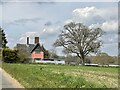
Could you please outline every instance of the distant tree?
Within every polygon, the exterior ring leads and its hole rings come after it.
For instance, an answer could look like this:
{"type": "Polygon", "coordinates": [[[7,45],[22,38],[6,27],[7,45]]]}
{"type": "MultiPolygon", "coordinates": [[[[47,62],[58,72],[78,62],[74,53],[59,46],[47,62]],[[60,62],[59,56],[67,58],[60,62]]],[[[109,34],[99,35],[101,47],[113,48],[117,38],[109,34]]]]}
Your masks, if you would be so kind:
{"type": "Polygon", "coordinates": [[[96,55],[98,56],[110,56],[108,54],[104,52],[101,52],[96,55]]]}
{"type": "Polygon", "coordinates": [[[91,59],[87,58],[85,59],[85,63],[89,63],[88,64],[92,63],[91,59]]]}
{"type": "Polygon", "coordinates": [[[66,64],[70,64],[79,65],[80,61],[81,62],[77,56],[72,56],[71,54],[67,54],[65,58],[65,62],[66,64]]]}
{"type": "Polygon", "coordinates": [[[53,49],[52,48],[49,52],[50,54],[50,58],[59,58],[59,56],[57,55],[55,50],[53,49]]]}
{"type": "Polygon", "coordinates": [[[99,53],[91,59],[93,59],[93,63],[94,61],[95,63],[103,65],[114,64],[116,60],[115,59],[115,58],[111,56],[104,52],[100,52],[102,53],[99,53]]]}
{"type": "Polygon", "coordinates": [[[5,48],[6,48],[6,44],[8,43],[6,37],[6,35],[3,29],[0,27],[0,47],[5,48]]]}
{"type": "Polygon", "coordinates": [[[96,28],[90,29],[86,26],[80,23],[71,22],[65,25],[64,26],[64,30],[62,30],[61,34],[60,34],[58,39],[57,39],[53,45],[56,47],[62,46],[63,48],[64,46],[64,52],[69,53],[75,53],[80,59],[81,60],[82,58],[82,65],[86,64],[85,63],[85,57],[90,53],[97,53],[102,44],[102,42],[99,38],[103,35],[103,30],[99,28],[96,28]]]}
{"type": "Polygon", "coordinates": [[[26,45],[21,45],[23,46],[19,45],[21,46],[18,45],[14,47],[14,50],[18,50],[18,57],[20,58],[19,61],[19,62],[24,63],[27,57],[28,59],[30,57],[30,53],[29,53],[26,45]]]}
{"type": "Polygon", "coordinates": [[[120,60],[119,56],[113,56],[114,64],[119,64],[119,60],[120,60]]]}

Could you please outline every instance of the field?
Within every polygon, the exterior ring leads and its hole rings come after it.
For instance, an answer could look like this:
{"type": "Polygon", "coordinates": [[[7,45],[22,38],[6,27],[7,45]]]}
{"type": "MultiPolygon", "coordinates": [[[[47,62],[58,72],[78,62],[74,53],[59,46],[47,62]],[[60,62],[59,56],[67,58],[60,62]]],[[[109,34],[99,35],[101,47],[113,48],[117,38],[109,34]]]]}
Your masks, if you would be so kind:
{"type": "Polygon", "coordinates": [[[108,67],[100,67],[82,66],[77,66],[61,65],[39,64],[11,64],[3,63],[2,66],[3,69],[7,71],[10,75],[17,79],[25,88],[117,88],[118,86],[118,68],[108,67]]]}

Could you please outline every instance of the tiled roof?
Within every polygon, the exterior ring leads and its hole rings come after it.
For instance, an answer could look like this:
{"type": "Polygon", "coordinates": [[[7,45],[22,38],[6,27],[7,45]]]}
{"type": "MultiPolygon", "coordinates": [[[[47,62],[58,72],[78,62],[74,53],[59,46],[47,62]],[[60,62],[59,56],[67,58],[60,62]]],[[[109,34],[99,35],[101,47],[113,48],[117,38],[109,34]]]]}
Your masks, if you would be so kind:
{"type": "Polygon", "coordinates": [[[17,44],[17,48],[22,52],[27,51],[30,53],[31,53],[39,46],[41,48],[40,44],[38,42],[35,46],[35,44],[28,44],[30,45],[24,44],[17,44]]]}
{"type": "Polygon", "coordinates": [[[37,43],[30,52],[32,53],[37,47],[39,47],[41,51],[41,47],[39,43],[37,43]]]}
{"type": "Polygon", "coordinates": [[[28,45],[29,51],[30,52],[31,52],[35,46],[35,44],[30,44],[28,45]]]}

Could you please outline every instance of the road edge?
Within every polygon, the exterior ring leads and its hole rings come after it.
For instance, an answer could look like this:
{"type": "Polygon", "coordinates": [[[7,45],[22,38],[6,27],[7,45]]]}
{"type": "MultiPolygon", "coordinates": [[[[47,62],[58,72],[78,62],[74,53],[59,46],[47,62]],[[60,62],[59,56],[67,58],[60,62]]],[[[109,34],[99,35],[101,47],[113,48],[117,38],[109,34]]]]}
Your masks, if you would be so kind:
{"type": "Polygon", "coordinates": [[[4,69],[0,68],[1,72],[2,70],[2,74],[4,74],[6,78],[8,78],[15,87],[16,88],[24,88],[18,81],[5,71],[4,69]]]}

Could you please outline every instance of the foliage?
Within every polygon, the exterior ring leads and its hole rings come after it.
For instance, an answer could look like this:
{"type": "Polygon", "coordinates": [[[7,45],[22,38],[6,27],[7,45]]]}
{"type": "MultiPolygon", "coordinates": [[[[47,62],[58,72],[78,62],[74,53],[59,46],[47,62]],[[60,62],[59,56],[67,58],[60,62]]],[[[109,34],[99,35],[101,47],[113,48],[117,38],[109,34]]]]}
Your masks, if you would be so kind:
{"type": "Polygon", "coordinates": [[[65,58],[65,63],[68,64],[72,64],[76,65],[80,63],[81,62],[78,57],[70,55],[69,53],[65,58]]]}
{"type": "MultiPolygon", "coordinates": [[[[78,65],[83,61],[76,56],[73,56],[69,54],[68,54],[65,59],[66,64],[70,64],[71,66],[71,64],[78,65]]],[[[91,58],[87,57],[85,59],[85,63],[89,63],[87,64],[93,63],[91,58]]]]}
{"type": "MultiPolygon", "coordinates": [[[[111,56],[104,52],[100,52],[102,53],[99,53],[95,56],[87,56],[85,59],[85,63],[91,64],[95,64],[106,65],[114,64],[118,64],[118,57],[116,56],[111,56]]],[[[76,65],[80,63],[81,63],[82,60],[78,60],[80,59],[76,56],[73,56],[69,54],[68,54],[65,59],[64,59],[67,64],[76,64],[76,65]]]]}
{"type": "Polygon", "coordinates": [[[90,29],[86,26],[80,23],[71,22],[69,23],[65,25],[64,24],[64,29],[59,36],[59,38],[55,41],[54,46],[56,47],[60,46],[64,47],[64,52],[67,53],[75,53],[82,61],[83,66],[85,62],[85,57],[90,53],[97,53],[102,44],[102,42],[99,38],[103,35],[103,30],[99,28],[96,28],[90,29]]]}
{"type": "Polygon", "coordinates": [[[24,63],[27,57],[28,59],[30,55],[27,49],[27,46],[25,45],[21,45],[23,46],[16,45],[18,46],[14,47],[14,49],[18,50],[18,57],[20,58],[19,61],[19,62],[24,63]]]}
{"type": "Polygon", "coordinates": [[[99,53],[95,56],[88,57],[92,62],[93,63],[100,64],[101,65],[105,65],[114,64],[118,64],[118,62],[117,57],[111,56],[110,57],[107,53],[103,52],[100,52],[102,53],[99,53]]]}
{"type": "Polygon", "coordinates": [[[88,58],[86,58],[85,61],[85,63],[91,64],[92,62],[93,61],[88,58]]]}
{"type": "Polygon", "coordinates": [[[5,48],[7,43],[8,43],[5,35],[6,35],[3,29],[0,27],[0,48],[2,46],[2,48],[5,48]],[[1,45],[1,44],[2,44],[3,45],[1,45]]]}
{"type": "Polygon", "coordinates": [[[8,48],[4,48],[2,53],[3,59],[4,62],[9,63],[15,63],[19,61],[18,52],[18,50],[12,50],[8,48]]]}
{"type": "Polygon", "coordinates": [[[98,56],[110,56],[108,54],[104,52],[101,52],[96,55],[98,56]]]}
{"type": "Polygon", "coordinates": [[[117,87],[118,83],[117,84],[118,77],[117,79],[118,72],[118,68],[114,68],[108,67],[110,68],[100,67],[96,67],[82,66],[78,66],[60,65],[53,65],[35,64],[11,64],[3,63],[3,69],[4,69],[20,82],[26,88],[105,88],[104,86],[106,86],[106,88],[114,88],[117,87]]]}
{"type": "Polygon", "coordinates": [[[54,58],[58,59],[60,57],[55,53],[57,52],[53,49],[52,48],[49,52],[50,56],[50,58],[53,58],[56,59],[54,58]]]}
{"type": "Polygon", "coordinates": [[[27,58],[28,58],[28,54],[24,52],[22,53],[18,53],[18,55],[19,59],[20,57],[19,62],[23,63],[26,62],[27,58]]]}

